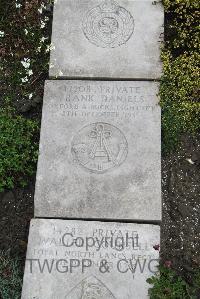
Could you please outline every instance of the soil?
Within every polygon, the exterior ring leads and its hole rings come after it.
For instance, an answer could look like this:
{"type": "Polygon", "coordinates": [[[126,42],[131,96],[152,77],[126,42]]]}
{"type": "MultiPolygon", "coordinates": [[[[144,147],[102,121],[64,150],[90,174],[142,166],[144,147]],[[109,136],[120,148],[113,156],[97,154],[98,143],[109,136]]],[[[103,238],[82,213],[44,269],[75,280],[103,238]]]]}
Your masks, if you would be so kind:
{"type": "Polygon", "coordinates": [[[14,190],[2,193],[0,195],[1,208],[0,213],[0,225],[1,229],[0,240],[0,250],[9,250],[11,253],[11,255],[24,258],[25,257],[28,234],[30,221],[33,217],[33,207],[34,199],[33,201],[34,191],[34,179],[31,180],[27,187],[23,188],[15,188],[14,190]]]}
{"type": "MultiPolygon", "coordinates": [[[[161,257],[163,261],[171,261],[173,268],[189,280],[192,272],[195,268],[200,267],[200,257],[199,253],[200,247],[200,188],[199,184],[200,180],[200,135],[194,138],[186,134],[182,139],[180,148],[173,153],[163,157],[162,162],[163,210],[162,232],[161,253],[161,257]]],[[[35,179],[34,177],[25,189],[19,188],[0,194],[1,209],[0,214],[1,240],[0,238],[0,250],[11,250],[11,254],[22,258],[22,263],[24,263],[30,221],[33,216],[34,189],[35,179]]]]}
{"type": "Polygon", "coordinates": [[[200,268],[200,183],[200,135],[196,136],[195,138],[189,135],[186,135],[182,137],[180,148],[170,155],[167,156],[162,159],[162,177],[163,207],[162,238],[161,247],[162,249],[161,256],[163,260],[170,260],[173,266],[179,273],[184,275],[188,279],[195,268],[200,268]]]}

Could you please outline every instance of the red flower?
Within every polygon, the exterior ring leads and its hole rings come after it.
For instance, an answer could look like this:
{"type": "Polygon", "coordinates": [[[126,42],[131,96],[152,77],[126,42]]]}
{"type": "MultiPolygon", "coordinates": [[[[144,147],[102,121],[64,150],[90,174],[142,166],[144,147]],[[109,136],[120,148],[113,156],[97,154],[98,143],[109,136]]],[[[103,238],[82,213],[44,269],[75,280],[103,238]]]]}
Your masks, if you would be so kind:
{"type": "Polygon", "coordinates": [[[172,261],[165,261],[165,264],[164,262],[165,267],[170,268],[171,268],[172,264],[172,261]]]}

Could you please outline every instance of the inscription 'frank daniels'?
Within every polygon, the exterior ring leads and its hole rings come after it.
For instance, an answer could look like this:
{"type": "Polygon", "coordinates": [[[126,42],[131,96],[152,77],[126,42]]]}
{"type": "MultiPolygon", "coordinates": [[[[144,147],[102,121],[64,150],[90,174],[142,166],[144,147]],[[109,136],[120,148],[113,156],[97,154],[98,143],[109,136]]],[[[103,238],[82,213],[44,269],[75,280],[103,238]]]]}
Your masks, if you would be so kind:
{"type": "Polygon", "coordinates": [[[117,128],[107,123],[98,122],[98,123],[91,124],[81,129],[74,138],[72,144],[72,152],[75,161],[76,161],[81,165],[90,170],[97,173],[102,173],[114,167],[118,166],[123,163],[126,158],[128,151],[128,144],[126,139],[123,133],[117,128]]]}
{"type": "Polygon", "coordinates": [[[83,21],[83,30],[84,34],[89,41],[99,47],[106,48],[114,48],[120,46],[124,44],[129,40],[133,33],[134,27],[134,21],[132,15],[125,8],[121,7],[115,2],[112,0],[107,0],[95,8],[94,8],[89,11],[86,15],[83,21]]]}
{"type": "Polygon", "coordinates": [[[121,85],[121,86],[114,85],[114,86],[98,84],[92,84],[82,85],[73,83],[73,85],[69,85],[63,89],[63,96],[62,100],[60,104],[56,103],[51,107],[54,107],[60,109],[62,114],[66,117],[80,117],[85,119],[89,119],[91,117],[100,117],[107,118],[112,117],[116,119],[133,119],[142,115],[150,113],[154,113],[154,110],[158,109],[158,106],[152,104],[152,99],[156,96],[153,94],[148,92],[145,87],[135,86],[128,85],[128,86],[121,85]]]}

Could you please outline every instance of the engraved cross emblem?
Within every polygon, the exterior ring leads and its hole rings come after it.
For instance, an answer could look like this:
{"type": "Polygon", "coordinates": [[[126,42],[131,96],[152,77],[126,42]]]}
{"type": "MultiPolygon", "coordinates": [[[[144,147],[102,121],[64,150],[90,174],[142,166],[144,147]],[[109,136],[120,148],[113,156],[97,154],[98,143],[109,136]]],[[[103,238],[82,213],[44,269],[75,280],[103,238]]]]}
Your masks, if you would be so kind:
{"type": "Polygon", "coordinates": [[[94,138],[95,140],[90,153],[90,157],[93,159],[96,157],[107,157],[109,162],[113,160],[112,155],[112,154],[107,143],[107,139],[111,137],[111,131],[106,131],[104,128],[103,124],[100,124],[96,126],[95,130],[92,130],[90,134],[90,138],[94,138]]]}
{"type": "Polygon", "coordinates": [[[124,162],[126,158],[128,151],[128,146],[127,141],[123,133],[117,128],[107,123],[99,122],[97,123],[90,124],[84,127],[74,136],[71,147],[74,160],[80,164],[84,167],[94,172],[98,173],[102,173],[114,167],[118,166],[124,162]]]}

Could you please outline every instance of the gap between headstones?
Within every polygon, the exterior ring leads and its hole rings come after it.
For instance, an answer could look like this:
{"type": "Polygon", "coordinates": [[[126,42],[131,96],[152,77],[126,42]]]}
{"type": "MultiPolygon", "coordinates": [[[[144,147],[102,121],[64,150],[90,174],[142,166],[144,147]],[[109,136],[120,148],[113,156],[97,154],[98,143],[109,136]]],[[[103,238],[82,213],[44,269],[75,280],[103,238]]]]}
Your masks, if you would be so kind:
{"type": "Polygon", "coordinates": [[[142,220],[136,220],[132,221],[128,219],[108,219],[90,218],[70,218],[58,217],[60,218],[52,217],[36,217],[32,218],[35,219],[58,220],[75,221],[79,221],[96,222],[100,222],[104,223],[108,222],[113,223],[113,222],[118,223],[137,224],[140,224],[159,225],[160,227],[161,223],[160,221],[154,221],[146,220],[148,221],[142,220]]]}
{"type": "Polygon", "coordinates": [[[93,77],[77,77],[79,76],[73,77],[68,77],[62,76],[57,77],[57,78],[53,76],[48,76],[50,77],[46,80],[59,81],[65,81],[63,80],[71,81],[69,80],[78,81],[105,81],[114,82],[123,81],[127,81],[131,82],[138,81],[143,82],[141,81],[150,82],[159,82],[162,81],[158,78],[159,79],[152,79],[136,78],[132,79],[134,78],[109,78],[103,77],[105,78],[93,77]]]}

